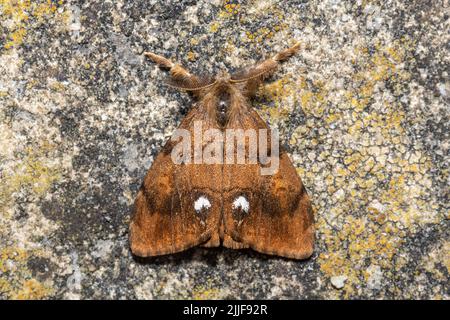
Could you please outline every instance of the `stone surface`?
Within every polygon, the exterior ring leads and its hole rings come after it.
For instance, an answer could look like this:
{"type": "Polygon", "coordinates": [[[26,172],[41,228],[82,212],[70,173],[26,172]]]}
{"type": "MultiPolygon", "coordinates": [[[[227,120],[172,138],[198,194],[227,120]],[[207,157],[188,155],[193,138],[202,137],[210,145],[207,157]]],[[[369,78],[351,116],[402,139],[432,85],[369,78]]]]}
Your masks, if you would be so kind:
{"type": "Polygon", "coordinates": [[[332,285],[337,289],[342,289],[344,287],[346,279],[348,278],[344,275],[340,275],[342,276],[332,276],[330,280],[332,285]]]}
{"type": "Polygon", "coordinates": [[[94,1],[0,0],[0,297],[4,299],[81,298],[199,298],[380,298],[449,299],[450,242],[448,216],[449,94],[448,1],[283,1],[260,0],[250,1],[94,1]],[[309,260],[300,262],[261,255],[253,252],[218,249],[194,249],[177,255],[147,260],[132,258],[127,241],[131,204],[144,175],[163,144],[189,109],[190,97],[163,85],[165,75],[141,55],[146,49],[175,59],[196,73],[213,73],[222,68],[235,71],[291,44],[296,39],[302,42],[302,51],[286,63],[261,89],[253,104],[264,119],[277,128],[313,201],[317,228],[316,252],[309,260]],[[332,277],[345,277],[341,290],[332,285],[332,277]]]}

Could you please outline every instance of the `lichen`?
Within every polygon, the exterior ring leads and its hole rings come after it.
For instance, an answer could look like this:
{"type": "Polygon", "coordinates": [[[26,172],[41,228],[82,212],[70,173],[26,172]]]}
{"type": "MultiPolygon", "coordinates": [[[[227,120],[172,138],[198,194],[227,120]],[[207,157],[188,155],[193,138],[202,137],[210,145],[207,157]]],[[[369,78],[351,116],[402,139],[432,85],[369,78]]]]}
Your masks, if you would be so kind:
{"type": "Polygon", "coordinates": [[[27,27],[33,23],[39,24],[44,22],[48,17],[54,14],[59,6],[62,5],[63,1],[39,0],[41,1],[21,0],[0,0],[0,16],[2,20],[10,22],[6,28],[8,35],[8,39],[4,45],[4,49],[11,49],[20,46],[23,42],[28,32],[27,27]]]}
{"type": "Polygon", "coordinates": [[[37,256],[40,254],[38,250],[27,251],[18,247],[6,247],[1,249],[0,250],[0,271],[1,275],[0,282],[0,298],[23,300],[42,299],[50,295],[53,291],[50,285],[41,282],[34,278],[33,278],[31,270],[27,267],[27,261],[33,256],[37,256]]]}
{"type": "Polygon", "coordinates": [[[48,296],[52,291],[52,290],[41,283],[35,279],[29,279],[24,282],[21,289],[20,289],[10,298],[17,300],[35,300],[42,299],[48,296]]]}
{"type": "MultiPolygon", "coordinates": [[[[265,43],[274,39],[275,35],[280,32],[288,29],[288,25],[284,22],[284,13],[276,2],[270,1],[255,1],[252,5],[243,7],[239,4],[229,0],[225,0],[222,4],[221,8],[216,18],[209,25],[208,30],[212,33],[218,32],[225,24],[231,20],[237,20],[245,37],[246,42],[258,44],[265,43]],[[257,22],[270,22],[270,24],[262,26],[258,28],[253,27],[259,23],[257,22]],[[267,19],[268,16],[272,19],[267,19]]],[[[232,40],[236,43],[236,38],[232,40]]]]}
{"type": "Polygon", "coordinates": [[[360,70],[353,75],[353,82],[358,85],[346,93],[347,98],[356,111],[363,111],[371,100],[377,87],[376,85],[394,78],[398,84],[394,88],[394,94],[399,94],[411,76],[408,72],[402,69],[402,63],[410,53],[414,46],[414,42],[407,37],[402,38],[394,41],[388,45],[384,45],[378,42],[374,46],[375,53],[370,55],[368,47],[359,48],[355,50],[358,58],[352,61],[356,70],[360,70]]]}
{"type": "Polygon", "coordinates": [[[31,147],[26,148],[21,158],[22,160],[15,163],[14,168],[3,172],[2,183],[0,186],[0,209],[11,205],[14,200],[14,194],[25,188],[34,194],[39,197],[45,194],[52,184],[60,179],[61,175],[61,171],[56,164],[47,164],[45,158],[50,151],[55,148],[49,143],[44,141],[39,148],[35,149],[31,147]]]}
{"type": "MultiPolygon", "coordinates": [[[[380,47],[369,57],[366,50],[362,50],[358,61],[367,61],[354,76],[356,83],[361,83],[350,95],[350,122],[345,122],[342,114],[328,113],[325,119],[327,126],[336,123],[342,128],[347,128],[349,137],[356,143],[355,148],[335,149],[335,154],[340,154],[343,165],[338,163],[324,180],[329,194],[337,196],[336,204],[326,216],[319,218],[318,228],[327,250],[319,255],[321,270],[328,276],[346,275],[348,279],[343,291],[346,298],[355,294],[355,288],[360,287],[367,277],[365,270],[369,264],[377,264],[389,276],[390,271],[402,266],[393,257],[404,242],[406,236],[415,231],[420,224],[439,222],[442,218],[437,213],[437,204],[429,199],[424,201],[423,196],[430,193],[431,183],[429,175],[431,160],[423,151],[417,148],[413,157],[405,155],[406,150],[397,150],[397,142],[405,141],[404,112],[399,104],[383,103],[383,112],[375,111],[364,111],[373,100],[375,89],[379,83],[388,80],[400,86],[394,86],[395,90],[402,90],[408,74],[398,69],[398,65],[406,60],[408,47],[403,40],[386,47],[380,47]],[[367,138],[367,132],[374,132],[375,139],[367,138]],[[373,200],[379,204],[371,208],[373,200]]],[[[306,114],[311,109],[311,101],[318,103],[313,108],[312,113],[319,116],[325,111],[322,107],[326,105],[328,99],[320,94],[324,90],[318,89],[315,94],[300,92],[302,107],[306,107],[306,114]],[[318,114],[313,111],[316,107],[321,108],[318,114]]],[[[310,179],[315,179],[307,172],[310,179]]]]}
{"type": "Polygon", "coordinates": [[[221,297],[221,293],[220,289],[216,288],[213,288],[209,286],[203,287],[205,286],[196,286],[193,290],[192,295],[192,299],[195,300],[205,300],[220,299],[221,297]]]}
{"type": "MultiPolygon", "coordinates": [[[[321,161],[334,157],[339,159],[329,171],[319,171],[320,162],[307,166],[304,162],[299,164],[297,170],[308,186],[316,181],[325,184],[326,195],[331,196],[333,206],[315,204],[315,211],[324,214],[318,217],[317,230],[327,250],[319,254],[318,261],[322,272],[328,277],[343,275],[348,278],[342,291],[347,298],[358,294],[368,279],[367,266],[372,265],[379,266],[386,277],[393,277],[392,271],[401,267],[404,260],[395,258],[396,253],[410,236],[427,223],[438,223],[446,217],[439,214],[436,198],[430,199],[431,187],[430,170],[432,166],[431,159],[424,150],[417,146],[411,152],[401,146],[409,143],[405,127],[405,112],[400,102],[381,101],[377,106],[380,110],[372,108],[379,86],[387,82],[392,84],[394,95],[399,95],[407,89],[406,84],[411,75],[402,67],[412,56],[414,42],[405,37],[385,45],[377,43],[372,53],[366,48],[356,48],[354,61],[356,72],[351,75],[353,86],[343,94],[345,99],[335,106],[336,93],[331,89],[333,85],[328,80],[316,79],[309,82],[301,72],[295,75],[289,74],[280,79],[262,86],[258,94],[261,103],[256,105],[264,118],[277,122],[286,121],[300,107],[306,117],[306,126],[297,127],[290,139],[292,147],[302,143],[300,147],[306,147],[306,142],[313,147],[326,144],[321,136],[307,137],[310,129],[320,127],[328,132],[337,127],[344,131],[345,145],[334,145],[333,156],[329,150],[322,150],[317,159],[321,161]]],[[[336,297],[341,294],[335,291],[336,297]]]]}

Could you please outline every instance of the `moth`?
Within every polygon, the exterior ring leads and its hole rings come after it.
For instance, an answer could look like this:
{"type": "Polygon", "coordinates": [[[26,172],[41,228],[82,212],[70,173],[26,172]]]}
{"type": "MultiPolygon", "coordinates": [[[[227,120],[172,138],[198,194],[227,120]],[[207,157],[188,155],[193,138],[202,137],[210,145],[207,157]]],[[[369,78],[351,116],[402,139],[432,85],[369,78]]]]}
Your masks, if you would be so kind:
{"type": "MultiPolygon", "coordinates": [[[[269,156],[274,152],[272,135],[262,135],[262,130],[272,132],[266,123],[251,106],[250,101],[265,78],[275,71],[280,62],[287,59],[299,50],[300,44],[295,45],[252,67],[232,75],[223,70],[212,78],[196,76],[181,66],[159,55],[149,52],[144,54],[161,67],[170,70],[169,85],[191,93],[196,101],[177,129],[194,136],[199,129],[196,124],[201,123],[200,133],[220,137],[224,147],[215,145],[213,153],[223,154],[230,145],[232,154],[227,154],[227,159],[235,159],[239,152],[245,152],[245,161],[202,162],[194,156],[194,160],[183,154],[181,162],[174,161],[173,153],[181,138],[172,136],[157,156],[146,175],[135,200],[134,210],[130,225],[130,245],[133,254],[142,257],[158,256],[179,252],[195,246],[210,247],[222,246],[234,249],[250,248],[261,253],[295,259],[305,259],[312,255],[314,242],[314,219],[309,197],[295,168],[284,150],[279,151],[276,158],[278,166],[273,174],[261,174],[261,170],[268,167],[267,161],[250,159],[246,152],[251,150],[250,136],[244,136],[245,145],[238,147],[237,142],[224,132],[233,131],[248,132],[253,130],[269,156]]],[[[184,153],[204,152],[211,140],[207,140],[186,149],[184,153]]]]}

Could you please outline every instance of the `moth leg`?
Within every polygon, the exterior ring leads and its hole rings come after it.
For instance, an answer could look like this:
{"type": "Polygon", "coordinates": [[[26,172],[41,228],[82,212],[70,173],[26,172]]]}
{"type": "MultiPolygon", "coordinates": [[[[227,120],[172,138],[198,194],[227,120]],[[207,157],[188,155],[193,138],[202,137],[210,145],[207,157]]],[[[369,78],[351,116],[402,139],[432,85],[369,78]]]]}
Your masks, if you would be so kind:
{"type": "Polygon", "coordinates": [[[263,61],[245,72],[236,76],[232,76],[230,82],[235,83],[244,83],[245,81],[246,92],[248,96],[252,96],[255,94],[258,87],[266,77],[275,71],[280,62],[286,60],[297,52],[300,48],[300,42],[298,42],[291,47],[280,52],[268,59],[263,61]]]}

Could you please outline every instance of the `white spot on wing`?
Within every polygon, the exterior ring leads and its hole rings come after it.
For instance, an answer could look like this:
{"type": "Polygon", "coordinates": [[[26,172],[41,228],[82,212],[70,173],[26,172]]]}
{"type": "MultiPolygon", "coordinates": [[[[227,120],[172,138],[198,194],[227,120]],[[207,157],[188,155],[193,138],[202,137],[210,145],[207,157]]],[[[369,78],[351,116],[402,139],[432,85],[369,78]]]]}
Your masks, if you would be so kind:
{"type": "Polygon", "coordinates": [[[194,206],[194,208],[197,213],[198,213],[203,209],[209,209],[211,206],[211,204],[209,200],[205,196],[201,196],[195,201],[194,206]]]}
{"type": "Polygon", "coordinates": [[[243,196],[239,196],[234,200],[233,205],[232,204],[233,209],[240,209],[246,213],[248,213],[249,209],[249,205],[250,207],[248,200],[243,196]]]}

